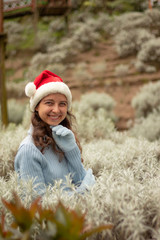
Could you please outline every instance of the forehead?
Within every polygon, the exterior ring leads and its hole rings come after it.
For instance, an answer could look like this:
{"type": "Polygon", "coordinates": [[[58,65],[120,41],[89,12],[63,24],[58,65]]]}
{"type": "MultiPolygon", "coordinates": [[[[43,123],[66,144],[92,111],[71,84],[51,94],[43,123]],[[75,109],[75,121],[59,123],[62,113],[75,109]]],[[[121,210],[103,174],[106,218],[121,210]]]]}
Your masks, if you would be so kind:
{"type": "Polygon", "coordinates": [[[43,98],[44,101],[49,99],[54,101],[58,100],[59,101],[67,101],[67,99],[65,95],[60,93],[54,93],[50,94],[43,98]]]}

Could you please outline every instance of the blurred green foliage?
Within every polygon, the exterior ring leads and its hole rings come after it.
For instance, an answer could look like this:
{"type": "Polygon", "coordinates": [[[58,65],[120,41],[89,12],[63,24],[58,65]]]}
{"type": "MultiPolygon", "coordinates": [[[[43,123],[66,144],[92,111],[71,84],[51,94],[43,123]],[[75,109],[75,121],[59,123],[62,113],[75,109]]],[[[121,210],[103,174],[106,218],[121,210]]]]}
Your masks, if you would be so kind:
{"type": "Polygon", "coordinates": [[[33,225],[37,222],[42,227],[37,237],[38,240],[42,240],[43,239],[48,240],[52,239],[59,240],[83,240],[95,233],[101,232],[103,230],[108,229],[112,229],[113,225],[105,225],[93,228],[85,226],[85,214],[78,213],[73,210],[70,210],[64,206],[61,202],[59,202],[54,212],[50,207],[46,209],[41,207],[40,197],[34,200],[31,204],[29,208],[25,208],[22,203],[19,197],[13,192],[13,201],[9,202],[4,199],[2,201],[6,208],[13,214],[14,220],[10,227],[7,230],[5,223],[5,218],[4,214],[2,214],[0,226],[0,238],[5,239],[30,240],[31,238],[33,225]]]}

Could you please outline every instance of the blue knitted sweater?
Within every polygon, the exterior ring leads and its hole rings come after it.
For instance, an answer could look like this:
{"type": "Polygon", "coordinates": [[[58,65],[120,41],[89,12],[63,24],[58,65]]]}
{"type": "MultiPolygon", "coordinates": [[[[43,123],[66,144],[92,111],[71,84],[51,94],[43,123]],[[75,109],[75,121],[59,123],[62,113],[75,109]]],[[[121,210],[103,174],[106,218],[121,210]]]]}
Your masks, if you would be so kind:
{"type": "Polygon", "coordinates": [[[70,175],[73,183],[78,186],[77,191],[83,191],[86,187],[94,184],[95,179],[90,168],[87,172],[85,169],[81,161],[81,156],[79,148],[77,146],[72,150],[68,152],[64,153],[64,157],[63,157],[62,161],[59,161],[59,155],[54,152],[51,146],[45,148],[43,155],[39,148],[35,146],[30,130],[27,137],[21,143],[16,156],[14,164],[15,170],[19,175],[20,179],[24,180],[33,179],[34,181],[34,187],[38,194],[38,195],[42,195],[46,192],[46,187],[50,185],[54,185],[55,180],[62,180],[62,185],[65,185],[66,180],[66,176],[70,175]]]}

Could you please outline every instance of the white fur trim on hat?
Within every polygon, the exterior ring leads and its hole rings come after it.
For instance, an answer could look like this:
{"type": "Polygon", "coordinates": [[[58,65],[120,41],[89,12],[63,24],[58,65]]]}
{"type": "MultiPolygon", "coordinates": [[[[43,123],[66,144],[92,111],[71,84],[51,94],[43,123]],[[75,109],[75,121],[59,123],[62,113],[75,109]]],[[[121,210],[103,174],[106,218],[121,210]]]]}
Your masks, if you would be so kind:
{"type": "Polygon", "coordinates": [[[33,110],[34,112],[35,108],[40,101],[41,99],[50,94],[55,93],[60,93],[65,95],[67,99],[68,103],[68,109],[70,109],[72,100],[72,95],[70,90],[68,86],[63,82],[51,82],[46,84],[45,84],[38,88],[35,93],[30,99],[30,107],[32,112],[33,110]]]}
{"type": "Polygon", "coordinates": [[[25,88],[25,92],[26,96],[31,97],[35,94],[36,90],[36,87],[34,83],[33,82],[29,82],[26,86],[25,88]]]}

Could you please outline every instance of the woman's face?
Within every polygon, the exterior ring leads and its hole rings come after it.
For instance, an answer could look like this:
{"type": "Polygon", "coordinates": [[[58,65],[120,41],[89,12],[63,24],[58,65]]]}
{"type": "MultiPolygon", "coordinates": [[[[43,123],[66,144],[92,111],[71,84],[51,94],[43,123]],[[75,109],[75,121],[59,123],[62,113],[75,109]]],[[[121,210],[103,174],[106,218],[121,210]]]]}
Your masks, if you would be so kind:
{"type": "Polygon", "coordinates": [[[65,118],[67,114],[68,105],[66,96],[62,94],[58,93],[54,93],[48,95],[42,99],[36,108],[36,111],[38,111],[39,116],[43,121],[49,125],[55,126],[62,122],[65,118]]]}

